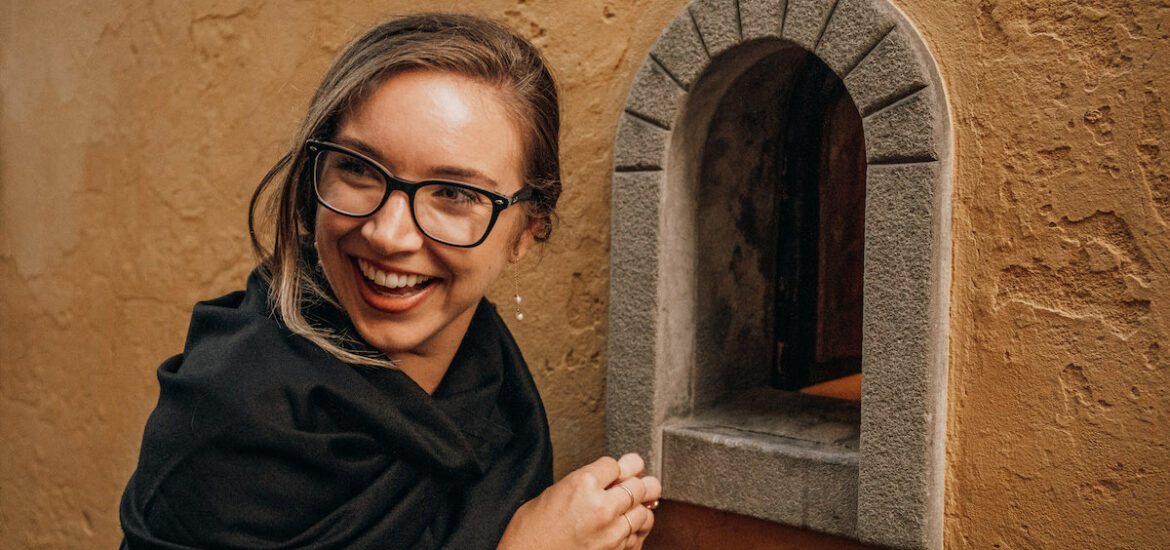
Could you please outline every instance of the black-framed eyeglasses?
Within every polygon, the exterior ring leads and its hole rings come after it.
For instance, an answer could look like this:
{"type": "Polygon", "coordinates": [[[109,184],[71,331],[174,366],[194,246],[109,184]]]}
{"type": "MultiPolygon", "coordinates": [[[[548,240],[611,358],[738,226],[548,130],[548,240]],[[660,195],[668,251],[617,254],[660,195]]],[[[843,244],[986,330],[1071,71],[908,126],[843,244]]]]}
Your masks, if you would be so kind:
{"type": "Polygon", "coordinates": [[[319,204],[341,215],[358,218],[372,215],[382,207],[394,191],[402,191],[407,195],[413,221],[421,233],[431,239],[450,246],[469,248],[479,245],[486,239],[502,211],[513,205],[534,198],[534,189],[527,185],[510,197],[460,182],[437,180],[413,182],[397,178],[373,159],[340,145],[324,141],[308,140],[305,145],[309,164],[312,169],[314,191],[319,204]]]}

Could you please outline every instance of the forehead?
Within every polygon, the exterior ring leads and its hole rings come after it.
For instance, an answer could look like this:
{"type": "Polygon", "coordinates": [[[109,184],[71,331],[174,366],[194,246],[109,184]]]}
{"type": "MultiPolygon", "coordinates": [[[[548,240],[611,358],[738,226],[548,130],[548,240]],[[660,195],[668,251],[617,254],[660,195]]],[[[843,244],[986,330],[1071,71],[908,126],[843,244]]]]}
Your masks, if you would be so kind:
{"type": "Polygon", "coordinates": [[[503,192],[515,191],[522,180],[523,141],[519,125],[508,109],[502,90],[479,80],[453,73],[425,70],[413,70],[392,75],[382,82],[342,121],[337,138],[364,143],[375,157],[402,178],[421,179],[436,177],[436,169],[443,166],[471,173],[481,173],[494,182],[507,187],[503,192]]]}

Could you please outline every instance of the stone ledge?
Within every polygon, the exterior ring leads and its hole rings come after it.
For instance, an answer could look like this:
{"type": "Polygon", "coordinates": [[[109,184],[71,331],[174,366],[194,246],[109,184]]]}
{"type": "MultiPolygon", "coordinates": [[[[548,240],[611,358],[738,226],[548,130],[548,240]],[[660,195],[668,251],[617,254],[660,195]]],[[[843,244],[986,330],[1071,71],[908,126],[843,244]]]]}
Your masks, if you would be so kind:
{"type": "Polygon", "coordinates": [[[832,448],[857,452],[860,434],[860,403],[769,388],[761,387],[746,390],[729,399],[725,398],[717,405],[697,412],[683,423],[688,427],[733,427],[740,430],[769,435],[788,440],[799,446],[832,448]]]}
{"type": "Polygon", "coordinates": [[[845,536],[856,536],[859,453],[857,449],[857,404],[772,390],[766,390],[746,400],[754,402],[769,394],[775,406],[759,408],[741,400],[731,407],[702,412],[694,417],[665,426],[663,433],[663,478],[664,497],[845,536]]]}

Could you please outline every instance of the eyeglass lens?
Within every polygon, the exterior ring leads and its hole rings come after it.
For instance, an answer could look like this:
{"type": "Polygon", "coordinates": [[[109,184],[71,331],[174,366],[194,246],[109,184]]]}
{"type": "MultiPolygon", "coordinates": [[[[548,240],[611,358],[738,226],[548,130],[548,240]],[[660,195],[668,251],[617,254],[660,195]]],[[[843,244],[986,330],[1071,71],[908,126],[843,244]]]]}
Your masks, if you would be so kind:
{"type": "MultiPolygon", "coordinates": [[[[472,188],[455,183],[429,181],[419,183],[413,196],[412,213],[419,229],[430,238],[456,245],[468,245],[478,242],[487,232],[493,216],[492,199],[472,188]]],[[[382,202],[388,183],[382,172],[366,160],[343,152],[326,149],[321,151],[316,160],[314,183],[319,200],[330,208],[351,216],[365,216],[373,214],[382,202]]]]}

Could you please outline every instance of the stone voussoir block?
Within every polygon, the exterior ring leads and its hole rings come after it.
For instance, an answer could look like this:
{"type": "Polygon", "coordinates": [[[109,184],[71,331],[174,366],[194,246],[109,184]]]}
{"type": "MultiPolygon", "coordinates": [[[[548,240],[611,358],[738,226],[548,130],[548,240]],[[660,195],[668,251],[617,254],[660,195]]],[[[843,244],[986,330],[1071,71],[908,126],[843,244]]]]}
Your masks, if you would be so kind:
{"type": "Polygon", "coordinates": [[[872,49],[895,24],[887,6],[868,0],[840,0],[825,28],[815,53],[839,76],[843,76],[859,62],[866,53],[872,49]]]}
{"type": "Polygon", "coordinates": [[[810,51],[814,50],[832,10],[834,5],[834,0],[788,0],[781,37],[790,40],[810,51]]]}
{"type": "Polygon", "coordinates": [[[844,83],[858,109],[863,116],[927,86],[930,81],[925,65],[921,62],[918,50],[922,45],[908,35],[907,31],[896,26],[843,78],[844,83]]]}
{"type": "Polygon", "coordinates": [[[897,163],[933,161],[940,158],[941,141],[936,134],[940,118],[939,107],[929,89],[924,89],[889,106],[863,118],[863,130],[865,139],[867,162],[872,163],[897,163]]]}
{"type": "Polygon", "coordinates": [[[695,24],[688,11],[684,10],[671,21],[652,47],[650,53],[684,88],[689,89],[709,62],[709,58],[696,29],[695,24]]]}
{"type": "Polygon", "coordinates": [[[735,0],[694,0],[689,4],[688,9],[699,31],[701,38],[709,56],[713,57],[738,44],[741,40],[738,16],[735,0]]]}
{"type": "Polygon", "coordinates": [[[614,161],[615,172],[629,171],[661,170],[664,166],[666,152],[670,136],[670,132],[628,113],[623,113],[619,121],[615,144],[614,161]]]}
{"type": "Polygon", "coordinates": [[[665,128],[670,128],[679,107],[679,102],[686,92],[665,71],[654,59],[647,57],[636,74],[627,97],[626,110],[642,116],[665,128]]]}
{"type": "Polygon", "coordinates": [[[740,0],[739,4],[742,40],[749,40],[765,38],[780,38],[785,14],[786,0],[740,0]]]}

